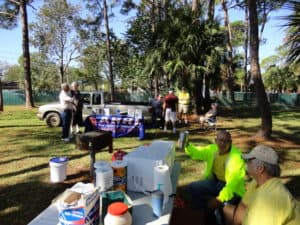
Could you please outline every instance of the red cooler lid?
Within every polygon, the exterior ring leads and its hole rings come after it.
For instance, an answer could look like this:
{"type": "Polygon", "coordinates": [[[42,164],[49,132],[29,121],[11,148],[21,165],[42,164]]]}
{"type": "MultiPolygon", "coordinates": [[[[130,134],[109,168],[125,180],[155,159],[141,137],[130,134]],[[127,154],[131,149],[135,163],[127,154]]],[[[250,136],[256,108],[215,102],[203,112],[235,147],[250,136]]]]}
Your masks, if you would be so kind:
{"type": "Polygon", "coordinates": [[[111,204],[110,204],[108,208],[108,212],[112,215],[121,215],[125,214],[128,210],[128,206],[125,203],[121,202],[116,202],[111,204]]]}

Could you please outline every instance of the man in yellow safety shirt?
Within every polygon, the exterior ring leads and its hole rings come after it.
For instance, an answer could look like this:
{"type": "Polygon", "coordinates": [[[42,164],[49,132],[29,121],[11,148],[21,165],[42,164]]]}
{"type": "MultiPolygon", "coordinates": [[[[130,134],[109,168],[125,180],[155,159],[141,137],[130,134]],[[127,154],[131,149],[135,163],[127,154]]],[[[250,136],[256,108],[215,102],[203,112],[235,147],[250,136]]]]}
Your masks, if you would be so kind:
{"type": "Polygon", "coordinates": [[[237,204],[245,192],[245,163],[241,156],[242,154],[240,150],[232,144],[231,136],[229,132],[224,130],[218,131],[215,141],[217,144],[211,144],[206,146],[198,147],[188,143],[184,151],[193,159],[198,160],[202,160],[206,162],[206,168],[204,172],[204,179],[193,182],[189,185],[187,190],[191,200],[192,205],[195,208],[201,209],[204,211],[211,212],[217,210],[225,203],[231,202],[233,204],[237,204]]]}
{"type": "Polygon", "coordinates": [[[178,109],[179,115],[179,122],[182,122],[183,119],[184,121],[187,126],[188,122],[188,118],[187,116],[189,108],[190,100],[190,96],[188,92],[186,90],[184,86],[178,96],[179,100],[179,105],[178,109]]]}

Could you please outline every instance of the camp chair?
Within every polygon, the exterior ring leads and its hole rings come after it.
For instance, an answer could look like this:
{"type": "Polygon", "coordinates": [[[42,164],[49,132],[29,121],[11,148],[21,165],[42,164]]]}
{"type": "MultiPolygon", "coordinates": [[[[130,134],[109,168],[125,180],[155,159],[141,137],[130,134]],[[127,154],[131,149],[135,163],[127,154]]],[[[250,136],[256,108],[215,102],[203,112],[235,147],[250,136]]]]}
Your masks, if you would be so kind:
{"type": "Polygon", "coordinates": [[[217,116],[214,122],[209,120],[205,120],[204,125],[204,127],[203,127],[205,131],[213,130],[216,131],[217,129],[217,116]]]}

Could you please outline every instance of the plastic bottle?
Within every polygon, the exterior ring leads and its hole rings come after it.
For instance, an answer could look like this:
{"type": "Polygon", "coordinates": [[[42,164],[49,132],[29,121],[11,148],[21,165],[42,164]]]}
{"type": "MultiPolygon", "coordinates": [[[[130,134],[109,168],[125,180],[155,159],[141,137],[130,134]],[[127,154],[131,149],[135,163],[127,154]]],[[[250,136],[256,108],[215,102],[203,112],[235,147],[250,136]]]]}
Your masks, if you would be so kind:
{"type": "Polygon", "coordinates": [[[151,198],[152,207],[154,216],[159,217],[162,215],[163,207],[164,198],[164,194],[161,190],[161,188],[162,184],[158,184],[157,190],[152,193],[151,198]]]}
{"type": "Polygon", "coordinates": [[[117,202],[110,204],[108,208],[108,211],[104,219],[104,225],[132,225],[132,218],[128,211],[128,207],[125,203],[121,202],[117,202]]]}

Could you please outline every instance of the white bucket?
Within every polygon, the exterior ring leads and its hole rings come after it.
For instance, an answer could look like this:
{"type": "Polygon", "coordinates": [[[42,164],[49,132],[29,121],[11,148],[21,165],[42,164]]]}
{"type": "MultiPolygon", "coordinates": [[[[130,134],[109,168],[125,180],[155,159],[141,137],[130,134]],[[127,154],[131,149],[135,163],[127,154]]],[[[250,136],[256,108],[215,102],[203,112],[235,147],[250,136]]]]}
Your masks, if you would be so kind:
{"type": "Polygon", "coordinates": [[[99,168],[106,167],[104,166],[109,167],[110,167],[110,166],[109,162],[105,161],[96,161],[94,164],[94,168],[95,170],[99,168]]]}
{"type": "Polygon", "coordinates": [[[97,168],[95,171],[95,179],[96,177],[95,187],[99,187],[100,188],[100,192],[106,191],[110,190],[113,186],[113,169],[109,166],[104,166],[100,168],[97,168]]]}
{"type": "Polygon", "coordinates": [[[50,169],[50,178],[51,182],[55,183],[60,182],[62,182],[66,179],[67,163],[68,160],[67,157],[54,157],[49,160],[50,169]]]}

